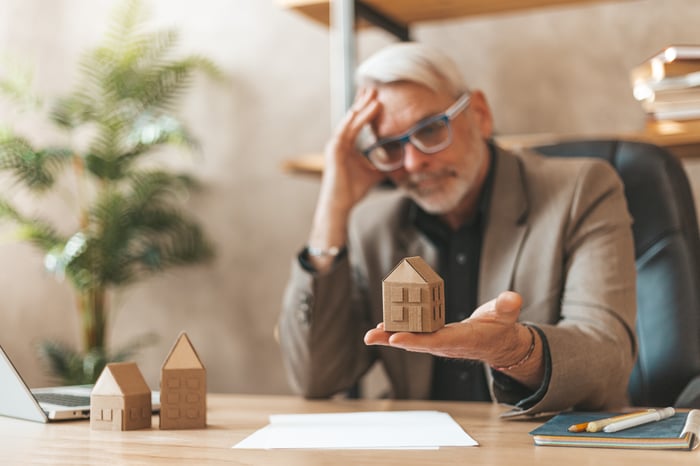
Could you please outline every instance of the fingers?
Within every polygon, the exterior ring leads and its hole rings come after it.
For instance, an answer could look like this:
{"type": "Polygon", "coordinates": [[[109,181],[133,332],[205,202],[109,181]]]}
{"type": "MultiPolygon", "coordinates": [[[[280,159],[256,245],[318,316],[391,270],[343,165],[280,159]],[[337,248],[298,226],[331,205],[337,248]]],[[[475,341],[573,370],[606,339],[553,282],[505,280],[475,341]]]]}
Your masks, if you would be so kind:
{"type": "Polygon", "coordinates": [[[355,141],[363,127],[371,122],[378,112],[380,108],[380,102],[376,99],[377,91],[373,88],[364,88],[359,91],[353,104],[341,122],[337,130],[337,137],[347,144],[354,144],[355,141]]]}
{"type": "Polygon", "coordinates": [[[505,323],[511,323],[517,321],[522,305],[522,298],[518,293],[510,291],[506,291],[499,294],[497,298],[487,302],[477,308],[471,316],[467,320],[477,319],[484,320],[488,320],[505,323]]]}
{"type": "MultiPolygon", "coordinates": [[[[381,345],[392,346],[405,349],[413,349],[406,345],[410,344],[414,337],[420,337],[421,335],[408,332],[389,332],[384,330],[384,323],[379,323],[375,328],[370,330],[365,334],[364,341],[366,345],[381,345]]],[[[414,342],[412,346],[416,346],[414,342]]],[[[422,347],[419,343],[418,347],[422,347]]]]}
{"type": "Polygon", "coordinates": [[[384,331],[384,323],[379,323],[375,329],[371,329],[365,334],[364,341],[366,345],[389,345],[389,339],[392,333],[384,331]]]}
{"type": "Polygon", "coordinates": [[[513,316],[518,317],[522,304],[522,297],[517,293],[511,291],[507,291],[502,293],[496,298],[495,309],[496,314],[509,317],[513,316]]]}
{"type": "Polygon", "coordinates": [[[458,342],[463,339],[463,331],[455,327],[451,328],[447,326],[433,333],[391,332],[384,331],[384,325],[380,323],[376,328],[367,332],[364,338],[365,345],[381,345],[388,346],[414,352],[430,353],[435,355],[449,357],[459,357],[461,351],[455,353],[455,348],[459,348],[458,342]]]}

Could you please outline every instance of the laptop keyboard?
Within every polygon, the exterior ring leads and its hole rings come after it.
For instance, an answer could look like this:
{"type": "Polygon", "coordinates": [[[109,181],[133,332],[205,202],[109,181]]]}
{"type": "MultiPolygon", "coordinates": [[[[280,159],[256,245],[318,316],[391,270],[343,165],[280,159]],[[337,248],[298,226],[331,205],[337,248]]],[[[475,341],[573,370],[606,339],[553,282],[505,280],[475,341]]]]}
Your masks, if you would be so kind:
{"type": "Polygon", "coordinates": [[[85,406],[90,405],[90,396],[84,396],[50,393],[35,393],[34,395],[38,401],[58,405],[71,407],[78,406],[85,406]]]}

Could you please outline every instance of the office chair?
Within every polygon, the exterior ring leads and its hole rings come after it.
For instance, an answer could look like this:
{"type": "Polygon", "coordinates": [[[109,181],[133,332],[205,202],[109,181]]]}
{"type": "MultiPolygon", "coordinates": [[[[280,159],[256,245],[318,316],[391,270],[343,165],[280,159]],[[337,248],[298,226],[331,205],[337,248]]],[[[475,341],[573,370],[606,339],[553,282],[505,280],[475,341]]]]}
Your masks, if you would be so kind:
{"type": "Polygon", "coordinates": [[[680,162],[664,149],[651,144],[616,140],[585,140],[564,142],[533,148],[547,156],[577,157],[584,156],[605,159],[615,167],[623,182],[629,210],[634,220],[633,229],[637,275],[637,330],[639,354],[630,379],[629,393],[632,405],[653,406],[700,407],[700,239],[694,202],[686,174],[680,162]]]}

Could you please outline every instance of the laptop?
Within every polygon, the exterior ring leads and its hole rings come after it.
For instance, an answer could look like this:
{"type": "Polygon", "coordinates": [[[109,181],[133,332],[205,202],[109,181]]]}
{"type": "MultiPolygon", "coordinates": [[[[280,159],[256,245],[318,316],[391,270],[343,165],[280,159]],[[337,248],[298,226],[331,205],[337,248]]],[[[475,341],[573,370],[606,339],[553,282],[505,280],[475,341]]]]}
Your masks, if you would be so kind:
{"type": "MultiPolygon", "coordinates": [[[[29,389],[4,350],[0,345],[0,415],[29,420],[43,423],[63,420],[90,419],[90,395],[93,385],[80,385],[33,389],[29,389]]],[[[160,395],[158,391],[152,391],[152,407],[154,413],[160,409],[160,395]]]]}

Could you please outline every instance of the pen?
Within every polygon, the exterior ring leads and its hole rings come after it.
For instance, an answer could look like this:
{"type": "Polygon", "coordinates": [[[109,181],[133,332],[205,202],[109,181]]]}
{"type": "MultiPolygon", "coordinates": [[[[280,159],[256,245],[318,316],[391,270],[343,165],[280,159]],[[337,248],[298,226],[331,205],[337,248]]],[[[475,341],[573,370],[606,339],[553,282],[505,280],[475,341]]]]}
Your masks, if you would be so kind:
{"type": "Polygon", "coordinates": [[[598,420],[596,421],[588,422],[585,430],[588,432],[600,432],[607,425],[627,419],[633,418],[645,415],[654,410],[646,410],[644,411],[625,414],[598,420]]]}
{"type": "Polygon", "coordinates": [[[671,417],[675,414],[675,410],[671,406],[666,408],[652,411],[642,415],[622,420],[609,424],[603,428],[603,432],[610,433],[615,432],[637,426],[657,421],[671,417]]]}
{"type": "Polygon", "coordinates": [[[638,416],[642,414],[645,414],[649,411],[645,411],[641,412],[637,412],[621,415],[616,416],[609,418],[601,419],[597,421],[584,422],[582,423],[572,425],[568,427],[568,431],[577,433],[589,431],[590,432],[596,432],[601,430],[606,425],[613,422],[635,416],[638,416]],[[589,425],[591,425],[591,429],[597,429],[595,430],[588,430],[589,425]]]}

